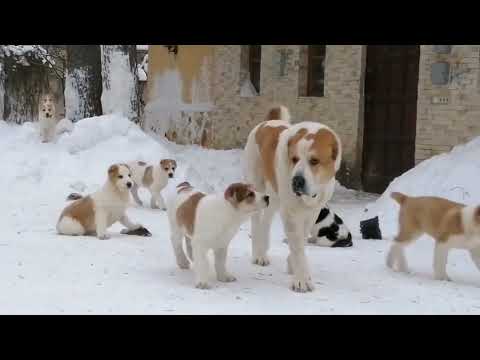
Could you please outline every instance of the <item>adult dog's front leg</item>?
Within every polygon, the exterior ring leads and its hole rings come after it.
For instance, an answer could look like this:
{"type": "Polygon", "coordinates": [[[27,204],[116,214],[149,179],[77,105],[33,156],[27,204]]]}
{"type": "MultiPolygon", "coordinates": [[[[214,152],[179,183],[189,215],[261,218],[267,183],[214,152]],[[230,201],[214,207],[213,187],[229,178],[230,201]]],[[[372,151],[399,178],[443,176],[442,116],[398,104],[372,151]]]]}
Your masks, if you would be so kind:
{"type": "Polygon", "coordinates": [[[305,241],[304,236],[306,232],[304,228],[305,222],[296,219],[285,211],[282,211],[282,218],[286,235],[287,235],[290,252],[287,260],[288,264],[289,273],[292,273],[293,277],[290,288],[296,292],[306,292],[313,291],[314,287],[308,267],[305,251],[305,241]]]}

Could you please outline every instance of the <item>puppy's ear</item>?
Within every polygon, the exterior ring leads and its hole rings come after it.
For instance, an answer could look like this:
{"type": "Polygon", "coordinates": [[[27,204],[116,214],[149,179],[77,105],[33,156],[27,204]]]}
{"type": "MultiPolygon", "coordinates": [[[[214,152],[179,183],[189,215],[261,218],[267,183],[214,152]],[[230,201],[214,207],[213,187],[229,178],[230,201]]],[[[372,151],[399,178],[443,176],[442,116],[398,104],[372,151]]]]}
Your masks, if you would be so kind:
{"type": "Polygon", "coordinates": [[[177,166],[177,162],[174,160],[172,160],[172,164],[176,169],[177,166]]]}
{"type": "Polygon", "coordinates": [[[235,193],[235,189],[234,185],[230,185],[225,191],[224,196],[225,200],[229,201],[233,201],[234,199],[235,193]]]}
{"type": "Polygon", "coordinates": [[[118,173],[119,168],[117,164],[113,164],[115,165],[111,165],[108,170],[108,175],[110,179],[113,179],[118,173]]]}

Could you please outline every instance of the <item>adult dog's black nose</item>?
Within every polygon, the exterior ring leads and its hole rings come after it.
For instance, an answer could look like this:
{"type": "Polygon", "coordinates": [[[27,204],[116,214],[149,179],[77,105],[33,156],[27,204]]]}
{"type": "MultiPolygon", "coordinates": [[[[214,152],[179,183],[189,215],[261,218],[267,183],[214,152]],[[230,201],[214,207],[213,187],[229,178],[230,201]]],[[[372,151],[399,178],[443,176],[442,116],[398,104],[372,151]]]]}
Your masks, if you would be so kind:
{"type": "Polygon", "coordinates": [[[265,200],[265,201],[268,207],[269,203],[269,196],[267,195],[262,198],[265,200]]]}
{"type": "Polygon", "coordinates": [[[299,175],[298,175],[294,177],[292,181],[292,188],[295,193],[298,194],[304,193],[305,191],[306,182],[304,177],[299,175]]]}
{"type": "Polygon", "coordinates": [[[132,183],[131,182],[127,182],[126,185],[129,189],[130,188],[132,187],[132,183]]]}

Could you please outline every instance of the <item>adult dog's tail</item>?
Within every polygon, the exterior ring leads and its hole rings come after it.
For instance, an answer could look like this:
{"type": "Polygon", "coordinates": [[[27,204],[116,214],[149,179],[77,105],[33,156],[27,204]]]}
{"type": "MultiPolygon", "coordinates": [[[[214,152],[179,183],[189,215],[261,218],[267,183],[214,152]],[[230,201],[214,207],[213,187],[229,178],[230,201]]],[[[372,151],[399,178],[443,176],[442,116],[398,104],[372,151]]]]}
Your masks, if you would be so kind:
{"type": "Polygon", "coordinates": [[[287,107],[282,105],[277,105],[273,107],[268,111],[266,118],[267,121],[272,120],[281,120],[289,122],[291,117],[289,111],[287,107]]]}

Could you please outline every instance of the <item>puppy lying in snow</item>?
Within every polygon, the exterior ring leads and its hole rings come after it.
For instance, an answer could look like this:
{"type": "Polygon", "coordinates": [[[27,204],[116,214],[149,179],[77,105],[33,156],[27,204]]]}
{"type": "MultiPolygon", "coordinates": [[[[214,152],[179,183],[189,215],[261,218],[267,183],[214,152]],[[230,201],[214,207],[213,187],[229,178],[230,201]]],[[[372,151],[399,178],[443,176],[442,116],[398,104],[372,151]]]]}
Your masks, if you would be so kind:
{"type": "Polygon", "coordinates": [[[148,189],[151,195],[151,207],[155,209],[161,208],[162,210],[166,210],[166,208],[161,192],[167,185],[169,179],[173,178],[176,170],[177,164],[175,160],[167,159],[162,159],[158,165],[150,165],[142,161],[131,162],[127,163],[131,170],[134,183],[131,190],[133,198],[140,207],[142,203],[138,195],[138,190],[140,187],[144,187],[148,189]]]}
{"type": "MultiPolygon", "coordinates": [[[[351,247],[353,246],[351,233],[341,218],[326,206],[321,209],[321,210],[311,230],[311,237],[307,239],[307,242],[314,245],[326,247],[351,247]]],[[[288,243],[287,239],[284,239],[284,243],[288,243]]]]}
{"type": "Polygon", "coordinates": [[[255,191],[250,185],[239,183],[230,185],[223,194],[205,194],[194,190],[187,181],[177,186],[177,195],[168,208],[168,214],[170,223],[171,241],[178,266],[182,269],[188,269],[189,261],[183,250],[182,243],[185,236],[188,255],[193,263],[196,287],[202,289],[211,288],[208,282],[209,266],[207,255],[208,250],[212,249],[214,253],[216,274],[218,281],[225,282],[236,281],[235,277],[227,272],[226,267],[227,250],[230,242],[237,232],[241,224],[245,222],[255,212],[267,207],[269,203],[269,197],[255,191]]]}
{"type": "Polygon", "coordinates": [[[349,247],[353,246],[351,233],[341,218],[327,207],[325,206],[320,212],[312,228],[312,237],[308,239],[308,243],[320,246],[333,247],[349,247]]]}
{"type": "Polygon", "coordinates": [[[391,268],[397,267],[400,272],[409,272],[404,252],[404,248],[426,233],[435,239],[434,259],[433,263],[435,280],[449,280],[446,270],[449,249],[456,248],[469,250],[472,260],[480,271],[480,206],[468,206],[437,197],[411,197],[394,191],[390,196],[400,205],[399,222],[399,233],[391,247],[387,257],[387,266],[391,268]]]}
{"type": "Polygon", "coordinates": [[[91,235],[95,234],[100,239],[108,239],[107,229],[112,225],[118,221],[127,228],[120,233],[124,234],[142,228],[143,225],[132,223],[126,215],[126,210],[129,204],[130,196],[129,191],[133,184],[130,171],[127,165],[123,164],[114,164],[108,170],[108,179],[102,188],[96,192],[86,197],[71,195],[68,200],[76,200],[63,210],[57,223],[57,233],[65,235],[91,235]]]}

